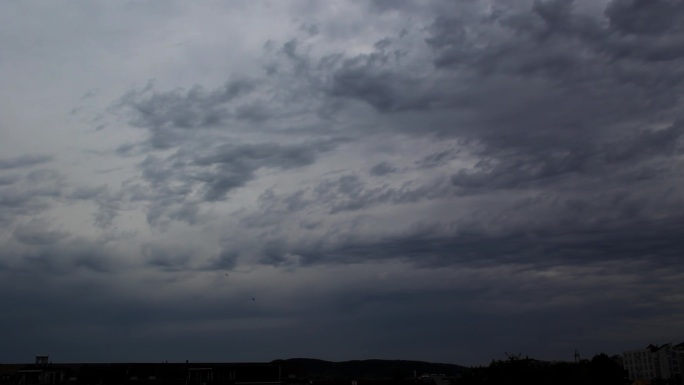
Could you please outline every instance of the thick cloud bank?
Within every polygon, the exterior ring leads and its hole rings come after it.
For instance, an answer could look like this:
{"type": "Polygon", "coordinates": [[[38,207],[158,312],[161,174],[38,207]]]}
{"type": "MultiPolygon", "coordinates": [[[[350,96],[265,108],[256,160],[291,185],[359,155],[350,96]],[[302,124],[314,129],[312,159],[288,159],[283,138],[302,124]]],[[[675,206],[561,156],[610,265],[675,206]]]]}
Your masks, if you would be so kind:
{"type": "Polygon", "coordinates": [[[587,355],[681,340],[684,234],[684,117],[681,100],[684,82],[684,2],[672,0],[617,0],[435,1],[252,2],[241,4],[154,2],[135,4],[9,3],[0,5],[0,74],[0,150],[0,335],[8,346],[0,361],[25,361],[45,351],[59,361],[256,360],[307,356],[327,359],[400,358],[480,365],[510,350],[545,359],[571,359],[576,348],[587,355]]]}

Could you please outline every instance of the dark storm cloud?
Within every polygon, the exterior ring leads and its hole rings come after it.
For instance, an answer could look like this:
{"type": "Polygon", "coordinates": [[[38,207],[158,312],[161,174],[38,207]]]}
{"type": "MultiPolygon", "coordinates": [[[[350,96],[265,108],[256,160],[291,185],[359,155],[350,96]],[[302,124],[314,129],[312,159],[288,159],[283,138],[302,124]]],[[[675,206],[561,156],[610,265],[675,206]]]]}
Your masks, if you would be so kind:
{"type": "Polygon", "coordinates": [[[147,244],[142,247],[142,254],[146,259],[147,265],[167,272],[180,271],[187,271],[188,265],[192,258],[192,252],[190,249],[186,249],[162,245],[147,244]]]}
{"type": "MultiPolygon", "coordinates": [[[[169,45],[178,37],[148,24],[164,40],[138,63],[139,45],[105,44],[132,61],[117,77],[136,67],[135,81],[150,76],[197,85],[182,89],[149,87],[120,96],[111,112],[137,130],[135,137],[111,124],[88,138],[107,138],[120,164],[93,164],[94,174],[69,176],[88,181],[84,187],[47,166],[52,157],[29,155],[0,159],[0,266],[0,337],[7,348],[0,359],[27,360],[40,349],[61,360],[267,360],[295,355],[328,358],[403,357],[485,364],[504,350],[567,360],[577,345],[618,353],[641,328],[680,334],[684,204],[681,170],[684,165],[684,111],[680,108],[684,85],[684,5],[672,0],[614,0],[597,12],[595,3],[566,0],[417,2],[375,0],[339,4],[339,13],[318,6],[299,13],[289,33],[269,37],[261,53],[239,51],[254,44],[252,37],[222,53],[212,33],[191,17],[215,10],[206,4],[174,17],[181,27],[199,28],[182,47],[169,45]],[[235,68],[261,54],[261,63],[247,63],[249,76],[216,74],[235,68]],[[225,65],[223,55],[242,58],[225,65]],[[226,345],[238,353],[226,356],[226,345]],[[462,354],[454,346],[469,346],[462,354]]],[[[76,155],[67,157],[79,172],[89,165],[76,155]]],[[[123,94],[104,79],[98,88],[123,94]]]]}
{"type": "Polygon", "coordinates": [[[305,75],[309,69],[310,65],[310,58],[303,53],[300,48],[300,42],[296,38],[288,41],[282,45],[281,51],[290,62],[292,66],[292,70],[294,74],[298,76],[305,75]]]}
{"type": "Polygon", "coordinates": [[[31,243],[32,247],[20,255],[23,263],[16,268],[17,274],[25,271],[34,272],[38,274],[55,274],[63,276],[72,276],[83,270],[98,273],[111,273],[119,270],[121,266],[116,257],[100,243],[95,240],[90,240],[79,237],[68,237],[68,232],[38,233],[33,230],[21,230],[16,236],[24,243],[31,243]]]}
{"type": "Polygon", "coordinates": [[[238,251],[227,248],[221,251],[217,257],[211,261],[207,267],[207,269],[212,270],[230,270],[234,269],[237,265],[237,261],[240,255],[238,251]]]}
{"type": "Polygon", "coordinates": [[[94,225],[99,228],[104,229],[110,227],[115,219],[123,208],[127,198],[122,190],[113,194],[107,186],[100,186],[98,187],[78,188],[67,195],[68,199],[75,200],[92,201],[97,205],[97,209],[92,216],[94,225]]]}
{"type": "Polygon", "coordinates": [[[315,188],[316,201],[330,206],[330,213],[333,214],[344,211],[359,210],[378,204],[400,204],[432,199],[443,196],[449,192],[443,180],[438,179],[429,184],[422,185],[414,184],[410,180],[405,182],[399,187],[384,186],[367,188],[357,176],[342,176],[336,180],[322,183],[315,188]]]}
{"type": "Polygon", "coordinates": [[[396,172],[396,168],[387,162],[381,162],[372,167],[369,171],[370,174],[374,176],[381,176],[395,172],[396,172]]]}
{"type": "MultiPolygon", "coordinates": [[[[642,131],[628,137],[610,140],[603,143],[586,143],[566,149],[556,147],[549,150],[540,148],[528,153],[499,153],[493,150],[493,158],[483,154],[484,159],[472,170],[461,170],[452,176],[451,181],[464,194],[501,189],[539,187],[539,183],[556,183],[558,177],[580,174],[587,176],[596,176],[608,173],[628,172],[625,176],[632,174],[634,179],[641,179],[646,175],[629,173],[628,167],[633,167],[647,161],[667,160],[684,152],[681,140],[684,130],[681,122],[675,122],[671,127],[655,131],[642,131]]],[[[662,177],[659,173],[668,171],[662,168],[659,172],[650,173],[650,178],[662,177]]]]}
{"type": "MultiPolygon", "coordinates": [[[[679,193],[678,179],[672,177],[681,167],[681,163],[659,174],[651,170],[636,170],[626,176],[618,173],[608,178],[572,178],[566,183],[549,181],[526,187],[534,193],[515,198],[499,194],[491,196],[491,204],[481,204],[463,211],[459,218],[417,226],[396,236],[376,235],[348,232],[346,237],[333,241],[338,230],[334,227],[313,239],[281,245],[278,253],[303,256],[302,262],[316,264],[359,263],[365,260],[402,259],[413,264],[432,267],[458,265],[494,266],[502,263],[529,264],[541,267],[569,265],[581,266],[606,261],[639,261],[645,258],[656,266],[669,266],[675,269],[681,268],[677,256],[684,246],[679,236],[684,220],[683,201],[679,193]]],[[[432,199],[448,199],[453,190],[427,184],[403,193],[389,189],[369,190],[358,177],[344,176],[321,184],[316,200],[298,192],[296,209],[313,206],[315,201],[329,208],[331,213],[369,208],[379,204],[395,204],[432,199]]],[[[266,212],[279,210],[276,202],[288,202],[285,198],[269,197],[266,212]]],[[[471,193],[486,197],[496,186],[488,185],[477,190],[471,185],[471,193]]],[[[505,186],[509,189],[523,188],[521,183],[505,186]]],[[[365,211],[356,220],[364,222],[365,211]]]]}
{"type": "Polygon", "coordinates": [[[660,35],[669,32],[677,31],[681,32],[684,28],[682,21],[684,17],[684,9],[680,1],[674,0],[656,0],[652,1],[638,0],[616,0],[609,3],[606,9],[605,13],[610,21],[610,27],[619,32],[625,34],[629,34],[660,35]]]}
{"type": "Polygon", "coordinates": [[[262,226],[270,221],[263,219],[258,219],[257,215],[266,217],[301,211],[312,208],[323,208],[331,215],[346,212],[360,211],[380,205],[398,205],[442,198],[453,194],[453,189],[450,185],[447,178],[436,177],[426,182],[407,180],[397,186],[392,186],[388,184],[377,186],[370,184],[358,175],[344,175],[334,178],[326,178],[314,186],[297,190],[291,193],[280,194],[270,189],[259,196],[259,202],[264,212],[245,218],[244,223],[248,226],[262,226]]]}
{"type": "MultiPolygon", "coordinates": [[[[656,36],[627,36],[615,33],[613,28],[606,27],[602,20],[573,12],[573,1],[555,1],[535,2],[531,11],[512,12],[497,15],[496,23],[484,26],[485,29],[504,28],[516,33],[503,39],[489,41],[484,45],[478,45],[464,29],[469,25],[461,19],[438,17],[432,26],[431,36],[425,40],[435,51],[435,63],[436,68],[475,70],[489,77],[501,74],[514,74],[523,75],[532,79],[553,77],[553,87],[577,85],[573,92],[589,91],[599,85],[607,86],[601,79],[609,81],[607,85],[613,88],[620,88],[634,82],[645,82],[641,77],[659,78],[670,77],[675,81],[680,71],[666,67],[666,73],[651,71],[633,72],[628,76],[623,72],[634,70],[639,61],[655,70],[659,68],[660,64],[651,62],[657,55],[657,49],[670,50],[666,41],[670,41],[678,35],[656,36]]],[[[659,84],[650,82],[649,86],[668,88],[674,84],[659,84]]],[[[648,91],[642,88],[634,91],[648,91]]],[[[499,83],[505,79],[498,78],[499,83]]]]}
{"type": "MultiPolygon", "coordinates": [[[[313,244],[305,246],[288,243],[264,251],[265,261],[282,262],[272,255],[301,255],[304,261],[318,263],[358,261],[406,256],[407,260],[435,265],[467,262],[500,263],[576,264],[611,259],[638,259],[647,255],[669,265],[683,246],[676,236],[683,216],[677,191],[684,141],[678,101],[682,91],[682,64],[677,50],[664,54],[677,38],[675,25],[652,31],[642,25],[638,31],[614,25],[612,18],[620,18],[618,9],[635,2],[612,2],[604,16],[578,13],[572,1],[537,1],[528,9],[508,9],[477,25],[468,19],[436,17],[424,42],[434,51],[433,67],[445,81],[427,83],[411,82],[413,75],[399,71],[391,56],[376,52],[339,61],[331,69],[330,96],[356,99],[391,117],[395,115],[396,130],[417,134],[434,132],[451,137],[470,149],[469,155],[450,150],[437,152],[416,163],[417,167],[443,167],[454,158],[473,159],[472,166],[462,168],[451,175],[452,190],[428,185],[405,190],[383,186],[368,187],[359,176],[347,175],[319,183],[316,188],[270,199],[268,210],[278,211],[276,201],[282,200],[284,212],[320,205],[328,208],[330,214],[366,209],[378,204],[414,202],[423,199],[457,196],[492,197],[499,191],[522,191],[544,198],[519,201],[508,206],[488,208],[484,203],[472,221],[448,225],[435,225],[432,237],[408,233],[396,239],[366,241],[354,235],[336,245],[313,244]],[[437,124],[414,126],[404,117],[430,110],[437,124]],[[476,38],[478,29],[501,34],[489,41],[476,38]],[[463,226],[470,226],[472,234],[461,235],[463,226]]],[[[643,4],[655,7],[651,15],[639,21],[619,21],[628,25],[656,23],[663,6],[643,4]]],[[[390,169],[379,164],[370,174],[385,175],[390,169]]]]}
{"type": "Polygon", "coordinates": [[[317,152],[315,148],[303,146],[283,146],[275,144],[261,144],[257,145],[245,145],[241,146],[225,145],[215,150],[213,154],[196,159],[194,163],[201,167],[216,166],[216,172],[200,172],[195,178],[205,183],[204,199],[211,201],[223,199],[228,191],[244,186],[249,180],[253,179],[255,171],[263,167],[273,167],[283,169],[306,166],[313,163],[317,152]]]}
{"type": "Polygon", "coordinates": [[[275,241],[263,249],[263,263],[278,265],[286,260],[284,255],[296,255],[301,257],[300,263],[304,265],[366,263],[370,261],[401,260],[421,268],[436,268],[452,266],[487,268],[508,264],[523,266],[535,269],[562,266],[591,266],[601,262],[620,261],[624,263],[643,262],[653,268],[665,267],[678,271],[684,267],[678,257],[684,250],[680,235],[684,228],[684,216],[681,212],[677,217],[665,221],[655,220],[635,220],[628,218],[610,223],[587,223],[586,214],[561,219],[566,223],[556,223],[549,221],[534,225],[528,223],[517,229],[513,228],[513,220],[501,219],[508,222],[508,230],[495,232],[484,223],[463,221],[451,225],[455,230],[446,235],[444,226],[428,226],[410,233],[396,236],[378,237],[361,235],[338,242],[327,242],[325,236],[302,243],[275,241]]]}
{"type": "MultiPolygon", "coordinates": [[[[23,215],[32,215],[37,214],[53,206],[55,201],[63,197],[66,186],[62,177],[57,171],[49,169],[38,169],[23,175],[14,175],[6,178],[13,183],[0,184],[0,223],[10,223],[15,221],[23,215]]],[[[13,167],[18,167],[15,162],[12,161],[13,167]]],[[[29,164],[34,164],[32,160],[29,164]]],[[[28,163],[20,163],[24,165],[28,163]]]]}
{"type": "MultiPolygon", "coordinates": [[[[187,147],[181,147],[175,153],[163,158],[151,155],[139,164],[144,181],[149,184],[149,188],[138,184],[130,185],[125,189],[132,200],[149,202],[147,216],[150,223],[158,224],[168,219],[182,221],[192,224],[201,219],[200,203],[226,200],[231,191],[244,187],[255,178],[255,173],[262,169],[287,170],[305,167],[312,164],[320,154],[331,151],[346,140],[322,140],[320,141],[288,144],[266,143],[257,143],[208,145],[200,148],[190,141],[187,147]]],[[[102,199],[100,212],[105,216],[116,212],[108,207],[118,208],[116,199],[102,199]]]]}
{"type": "Polygon", "coordinates": [[[371,3],[373,8],[379,11],[383,12],[391,10],[395,10],[404,8],[408,5],[411,5],[411,2],[406,0],[372,0],[371,3]]]}
{"type": "Polygon", "coordinates": [[[266,167],[284,170],[306,166],[312,164],[319,153],[329,151],[335,147],[337,143],[333,141],[287,145],[271,143],[236,145],[230,144],[220,146],[207,155],[194,158],[192,165],[201,169],[191,177],[204,184],[204,199],[211,201],[224,199],[227,192],[233,189],[241,187],[254,178],[254,172],[261,168],[266,167]],[[203,171],[212,167],[215,171],[203,171]]]}
{"type": "Polygon", "coordinates": [[[187,129],[193,129],[220,124],[229,112],[228,108],[233,101],[249,94],[256,86],[254,82],[246,79],[238,79],[227,82],[224,86],[208,92],[202,86],[196,86],[186,92],[180,91],[174,91],[162,93],[154,93],[148,95],[151,90],[151,85],[141,91],[130,93],[122,98],[119,106],[131,108],[135,113],[131,122],[134,126],[159,128],[172,127],[187,129]]]}
{"type": "MultiPolygon", "coordinates": [[[[132,183],[125,187],[133,200],[148,201],[148,223],[160,224],[168,219],[196,223],[202,217],[201,202],[224,201],[230,191],[244,187],[253,180],[258,170],[269,169],[285,171],[312,165],[322,153],[329,152],[348,140],[332,134],[317,135],[310,139],[303,139],[296,134],[299,123],[290,123],[289,119],[307,118],[320,102],[315,100],[316,91],[311,89],[313,73],[309,73],[310,58],[300,49],[298,39],[291,39],[282,45],[280,50],[274,53],[279,70],[265,78],[237,78],[212,91],[197,85],[188,91],[155,92],[151,84],[143,90],[131,92],[120,99],[113,109],[132,125],[146,129],[149,135],[144,141],[123,144],[115,151],[122,156],[148,155],[139,165],[145,185],[132,183]],[[296,132],[285,136],[283,142],[275,143],[270,140],[237,141],[228,135],[239,133],[246,136],[263,131],[261,124],[269,119],[267,131],[281,133],[291,131],[296,132]],[[171,155],[155,154],[155,150],[173,150],[171,155]]],[[[103,215],[113,212],[104,210],[103,215]]]]}
{"type": "MultiPolygon", "coordinates": [[[[132,91],[125,95],[112,107],[112,111],[126,114],[127,119],[132,126],[148,129],[151,135],[144,144],[158,149],[166,149],[178,146],[193,135],[186,131],[224,126],[230,119],[257,119],[265,116],[263,112],[259,111],[253,101],[241,104],[235,104],[251,93],[257,86],[255,81],[247,79],[235,79],[227,82],[224,86],[208,91],[201,86],[197,85],[187,91],[181,90],[165,92],[155,92],[152,83],[140,90],[132,91]]],[[[123,155],[134,149],[134,144],[129,143],[120,147],[116,150],[123,155]]]]}
{"type": "Polygon", "coordinates": [[[429,168],[434,167],[441,166],[445,164],[449,161],[458,158],[458,151],[452,149],[448,149],[425,156],[422,160],[416,161],[416,165],[421,168],[429,168]]]}
{"type": "Polygon", "coordinates": [[[50,229],[47,223],[37,220],[33,220],[27,223],[17,226],[14,232],[14,237],[19,241],[26,244],[35,245],[47,245],[56,243],[70,235],[69,232],[52,229],[50,229]]]}
{"type": "Polygon", "coordinates": [[[125,156],[132,153],[135,148],[136,148],[136,144],[132,143],[125,143],[116,148],[115,152],[121,156],[125,156]]]}
{"type": "Polygon", "coordinates": [[[675,35],[657,36],[680,28],[668,21],[669,15],[681,12],[682,6],[671,2],[614,1],[607,8],[608,26],[599,19],[575,13],[573,1],[536,1],[531,9],[498,15],[495,25],[517,32],[502,39],[476,45],[467,31],[470,26],[466,20],[437,17],[431,29],[431,35],[426,41],[435,51],[435,67],[453,73],[475,71],[479,83],[453,99],[456,109],[480,109],[469,124],[477,126],[479,131],[462,130],[457,123],[451,131],[456,135],[467,134],[482,146],[481,160],[473,170],[462,169],[451,178],[456,187],[481,193],[501,188],[533,187],[529,183],[545,179],[553,185],[556,177],[573,174],[587,175],[620,172],[628,167],[660,160],[675,160],[682,150],[681,123],[677,120],[664,129],[648,128],[659,115],[664,123],[679,116],[674,110],[682,86],[680,65],[653,62],[659,60],[679,60],[679,55],[666,47],[675,35]],[[659,46],[668,51],[669,57],[656,58],[659,46]],[[644,7],[645,14],[636,17],[635,7],[644,7]],[[645,34],[647,30],[650,35],[641,39],[627,34],[645,34]]]}
{"type": "Polygon", "coordinates": [[[396,72],[389,63],[398,61],[399,51],[385,52],[384,45],[375,46],[380,49],[371,54],[361,55],[345,60],[340,67],[333,72],[330,86],[328,91],[330,96],[355,99],[365,102],[382,112],[428,109],[434,100],[432,95],[423,94],[421,87],[421,79],[413,74],[396,72]]]}
{"type": "Polygon", "coordinates": [[[21,179],[21,177],[17,175],[7,175],[5,176],[0,176],[0,186],[4,186],[13,184],[17,182],[21,179]]]}
{"type": "MultiPolygon", "coordinates": [[[[96,222],[109,227],[125,202],[143,202],[150,225],[181,221],[191,225],[208,224],[207,202],[230,202],[231,193],[247,187],[264,173],[298,171],[294,186],[272,184],[266,191],[256,191],[258,210],[240,209],[235,213],[241,232],[256,243],[226,235],[206,253],[211,257],[196,263],[192,249],[149,242],[142,250],[144,267],[164,274],[238,270],[250,261],[279,268],[283,272],[364,264],[404,263],[420,270],[470,269],[491,279],[466,283],[462,288],[398,293],[353,291],[353,285],[325,308],[354,324],[359,335],[374,335],[377,343],[395,344],[396,336],[377,332],[390,323],[392,332],[411,337],[418,347],[424,335],[415,331],[402,304],[430,310],[439,331],[456,322],[470,332],[479,329],[454,314],[500,329],[500,325],[484,315],[482,303],[495,315],[514,313],[520,335],[532,336],[526,325],[541,317],[559,330],[544,327],[543,334],[567,341],[580,339],[569,318],[591,330],[588,314],[622,313],[629,322],[646,319],[634,315],[637,308],[648,309],[649,317],[678,311],[663,298],[677,290],[656,284],[646,291],[630,290],[650,283],[632,276],[642,269],[650,279],[682,270],[684,218],[680,173],[684,143],[680,98],[684,79],[681,25],[677,22],[682,6],[674,2],[612,1],[603,13],[582,12],[577,2],[554,0],[500,5],[474,15],[478,2],[434,2],[435,11],[423,28],[374,39],[358,50],[317,53],[314,42],[330,33],[322,24],[302,24],[298,35],[266,44],[266,74],[234,78],[223,86],[164,92],[148,89],[126,95],[119,103],[129,124],[146,130],[147,139],[121,145],[116,152],[124,157],[146,155],[138,165],[142,178],[127,181],[120,196],[108,190],[79,191],[81,198],[99,203],[96,222]],[[344,165],[344,149],[330,134],[352,138],[351,145],[377,140],[388,156],[373,153],[367,165],[344,165]],[[335,173],[304,176],[334,153],[335,173]],[[405,148],[393,143],[395,133],[407,136],[405,148]],[[614,296],[592,300],[595,288],[614,296]],[[357,116],[369,117],[357,127],[357,116]]],[[[15,239],[30,247],[66,244],[72,238],[53,238],[49,230],[15,232],[15,239]]],[[[412,3],[375,1],[370,7],[385,16],[410,12],[412,3]]],[[[488,341],[492,348],[526,343],[501,332],[488,341]]],[[[333,327],[343,324],[338,320],[316,316],[316,322],[333,327]]],[[[594,323],[608,329],[611,324],[603,319],[594,323]]],[[[10,178],[5,189],[20,183],[10,178]]]]}
{"type": "MultiPolygon", "coordinates": [[[[547,198],[539,206],[522,204],[505,209],[514,220],[501,222],[505,236],[487,229],[486,222],[498,220],[493,208],[478,209],[482,258],[495,258],[497,252],[487,250],[495,239],[502,255],[521,253],[529,245],[517,239],[513,228],[535,228],[536,209],[557,215],[555,231],[585,234],[574,213],[578,207],[598,207],[596,222],[609,224],[611,220],[649,220],[661,207],[648,196],[662,188],[680,191],[674,182],[683,149],[681,115],[678,107],[684,76],[681,56],[676,48],[682,27],[676,16],[683,10],[680,3],[669,1],[611,1],[603,14],[581,13],[575,1],[552,0],[493,7],[472,17],[477,2],[433,4],[434,9],[470,10],[433,15],[420,46],[411,46],[401,38],[387,37],[376,41],[369,53],[350,55],[336,51],[317,58],[299,37],[267,44],[266,51],[276,47],[273,71],[265,78],[236,79],[211,92],[197,86],[188,91],[130,93],[120,101],[129,111],[130,124],[149,129],[152,148],[176,149],[172,156],[151,155],[139,165],[151,189],[138,196],[150,202],[148,217],[153,222],[164,216],[195,223],[201,214],[199,201],[224,201],[231,191],[246,186],[260,169],[286,170],[311,165],[334,145],[321,146],[307,142],[231,144],[201,142],[198,131],[207,127],[227,129],[229,122],[247,118],[253,121],[284,116],[278,106],[268,106],[273,115],[252,95],[270,87],[286,78],[293,87],[289,99],[312,101],[321,96],[323,100],[314,107],[339,117],[357,110],[339,101],[356,101],[371,107],[384,118],[382,132],[424,136],[435,135],[454,142],[460,149],[439,150],[413,163],[419,168],[450,171],[447,177],[436,176],[424,185],[407,178],[402,185],[380,185],[381,177],[399,173],[396,166],[381,162],[370,169],[375,185],[350,172],[283,195],[272,191],[262,194],[262,209],[271,214],[265,220],[243,219],[259,227],[279,224],[278,215],[323,206],[330,215],[353,212],[385,204],[413,203],[428,199],[487,198],[504,191],[526,192],[547,198]],[[471,162],[471,166],[450,167],[453,160],[471,162]],[[197,202],[190,198],[197,192],[202,196],[197,202]],[[568,200],[566,191],[577,195],[568,200]]],[[[279,261],[271,256],[299,252],[275,239],[264,260],[279,261]]],[[[381,13],[400,12],[411,4],[379,1],[371,5],[381,13]]],[[[447,243],[461,236],[448,230],[441,233],[447,243]]],[[[122,145],[119,152],[128,154],[139,144],[122,145]]],[[[434,252],[446,261],[453,255],[446,249],[434,252]]],[[[667,205],[677,202],[674,193],[662,196],[667,205]]],[[[307,134],[324,135],[325,130],[313,128],[307,134]]],[[[629,232],[628,222],[618,222],[629,232]]],[[[477,246],[467,252],[477,254],[477,246]]]]}
{"type": "Polygon", "coordinates": [[[49,162],[54,159],[50,156],[38,155],[24,155],[17,157],[0,159],[0,170],[4,170],[20,168],[28,167],[49,162]]]}

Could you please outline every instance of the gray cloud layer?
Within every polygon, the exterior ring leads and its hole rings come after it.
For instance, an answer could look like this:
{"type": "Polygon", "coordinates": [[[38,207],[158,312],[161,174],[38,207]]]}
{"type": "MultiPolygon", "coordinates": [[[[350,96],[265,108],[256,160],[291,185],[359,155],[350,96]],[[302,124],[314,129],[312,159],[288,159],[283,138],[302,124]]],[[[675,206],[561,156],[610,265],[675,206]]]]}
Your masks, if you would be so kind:
{"type": "MultiPolygon", "coordinates": [[[[0,320],[0,330],[24,331],[27,340],[5,337],[22,358],[47,348],[74,359],[122,359],[199,359],[222,360],[224,345],[239,346],[245,360],[308,355],[334,359],[375,357],[420,359],[484,364],[505,350],[569,360],[574,349],[598,353],[681,339],[682,262],[684,126],[680,100],[684,76],[684,5],[677,1],[432,1],[419,6],[411,2],[340,3],[335,13],[329,6],[273,5],[281,12],[299,15],[282,27],[264,4],[244,6],[195,5],[178,14],[144,10],[154,22],[163,24],[176,17],[206,34],[182,36],[192,43],[168,40],[142,46],[161,56],[184,49],[175,61],[135,59],[155,70],[121,87],[112,79],[74,95],[79,111],[96,111],[83,122],[98,127],[43,156],[27,147],[0,159],[1,299],[10,308],[0,320]],[[252,45],[224,53],[212,36],[227,23],[197,23],[215,14],[254,17],[262,23],[243,38],[252,45]],[[128,332],[147,347],[134,354],[120,338],[128,332]],[[61,314],[49,326],[40,328],[40,309],[61,314]],[[215,63],[242,57],[229,71],[215,63]],[[89,90],[115,88],[105,97],[89,90]],[[90,296],[81,302],[73,297],[85,291],[90,296]],[[76,333],[86,333],[76,343],[68,340],[76,333]]],[[[112,50],[130,54],[137,49],[126,39],[112,50]]]]}

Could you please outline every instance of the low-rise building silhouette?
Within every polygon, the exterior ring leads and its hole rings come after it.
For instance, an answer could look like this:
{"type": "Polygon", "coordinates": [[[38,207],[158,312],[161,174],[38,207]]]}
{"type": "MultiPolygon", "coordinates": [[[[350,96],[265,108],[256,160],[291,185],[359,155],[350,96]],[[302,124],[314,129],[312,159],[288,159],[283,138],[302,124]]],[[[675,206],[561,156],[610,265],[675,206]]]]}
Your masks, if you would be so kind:
{"type": "Polygon", "coordinates": [[[659,346],[655,345],[650,345],[645,348],[632,350],[623,352],[623,364],[628,373],[630,380],[654,380],[659,379],[673,381],[680,384],[684,383],[683,373],[684,365],[684,342],[674,346],[670,343],[659,346]]]}
{"type": "Polygon", "coordinates": [[[281,384],[281,366],[267,363],[110,363],[54,364],[47,360],[47,356],[39,356],[33,364],[0,364],[0,385],[50,385],[63,384],[86,385],[114,385],[125,384],[148,385],[156,384],[175,385],[204,385],[217,384],[246,385],[281,384]]]}

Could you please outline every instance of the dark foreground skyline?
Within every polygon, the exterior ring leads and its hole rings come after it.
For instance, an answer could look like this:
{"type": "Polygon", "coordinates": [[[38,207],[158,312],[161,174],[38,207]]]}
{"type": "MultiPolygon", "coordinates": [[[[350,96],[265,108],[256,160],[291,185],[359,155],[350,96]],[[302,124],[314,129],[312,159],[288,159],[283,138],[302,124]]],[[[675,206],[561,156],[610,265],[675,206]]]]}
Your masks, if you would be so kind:
{"type": "Polygon", "coordinates": [[[468,368],[463,366],[413,361],[363,360],[340,362],[332,362],[313,359],[291,359],[260,363],[142,363],[56,364],[39,362],[43,357],[39,357],[35,364],[15,365],[0,365],[0,383],[9,385],[76,384],[183,384],[309,384],[426,384],[476,385],[509,383],[544,384],[572,384],[576,383],[609,385],[627,384],[627,376],[619,363],[606,355],[598,355],[591,359],[574,362],[545,362],[511,355],[507,360],[492,361],[487,367],[468,368]]]}
{"type": "Polygon", "coordinates": [[[88,2],[0,1],[0,343],[0,362],[16,361],[44,351],[63,361],[228,361],[269,361],[279,357],[316,357],[337,362],[362,357],[484,365],[510,351],[546,360],[571,360],[576,349],[587,356],[684,338],[684,110],[684,2],[677,0],[462,0],[202,1],[88,2]]]}

